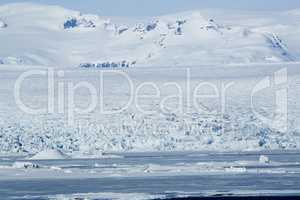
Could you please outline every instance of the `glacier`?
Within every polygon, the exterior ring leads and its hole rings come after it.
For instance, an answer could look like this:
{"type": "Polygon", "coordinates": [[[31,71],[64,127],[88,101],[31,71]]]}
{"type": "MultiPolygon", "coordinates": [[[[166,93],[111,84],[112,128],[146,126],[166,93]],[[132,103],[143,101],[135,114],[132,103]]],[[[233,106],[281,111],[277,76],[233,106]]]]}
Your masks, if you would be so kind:
{"type": "MultiPolygon", "coordinates": [[[[139,151],[143,152],[160,151],[204,150],[219,151],[243,151],[267,149],[271,150],[280,149],[291,150],[300,148],[299,106],[299,63],[285,63],[289,74],[288,87],[288,127],[287,131],[281,131],[264,122],[254,113],[250,103],[251,92],[257,83],[265,77],[282,68],[281,64],[262,65],[212,66],[191,68],[190,87],[195,88],[198,84],[207,83],[215,85],[217,89],[222,88],[222,84],[233,83],[226,92],[226,102],[225,113],[221,112],[222,108],[222,103],[219,98],[202,98],[201,104],[204,109],[200,111],[188,96],[189,90],[185,89],[183,93],[182,112],[178,108],[180,102],[177,98],[167,100],[165,109],[160,108],[160,102],[170,95],[178,95],[178,89],[164,84],[175,82],[184,89],[186,85],[185,71],[181,68],[142,68],[136,67],[126,68],[124,72],[132,79],[135,90],[145,81],[150,81],[158,87],[161,94],[155,98],[140,98],[138,106],[149,113],[141,112],[133,102],[126,110],[120,110],[128,101],[132,93],[126,79],[113,71],[102,71],[106,73],[104,82],[103,101],[99,100],[95,109],[90,113],[74,115],[74,123],[68,125],[68,112],[58,113],[59,94],[55,93],[55,113],[27,114],[19,108],[15,102],[14,89],[16,79],[29,68],[24,66],[18,67],[7,65],[1,69],[0,78],[2,82],[0,86],[1,107],[0,118],[0,151],[5,154],[34,154],[47,149],[55,149],[71,155],[94,156],[101,156],[103,152],[126,152],[139,151]],[[109,114],[101,113],[101,103],[107,111],[118,112],[109,114]]],[[[47,95],[48,84],[43,75],[24,81],[21,97],[23,102],[30,107],[37,108],[44,108],[47,104],[47,95]]],[[[99,90],[99,69],[76,68],[72,70],[64,71],[64,76],[54,80],[56,86],[62,83],[67,84],[70,80],[75,82],[86,81],[92,84],[99,90]]],[[[254,95],[255,111],[272,119],[273,112],[275,106],[273,88],[268,88],[254,95]]],[[[86,107],[90,101],[90,94],[83,90],[79,90],[73,95],[77,106],[86,107]]],[[[153,95],[154,87],[144,87],[140,95],[153,95]]],[[[211,94],[211,87],[203,87],[204,94],[211,94]]],[[[63,94],[67,101],[68,96],[67,91],[63,94]]],[[[41,66],[38,70],[45,70],[41,66]]],[[[67,103],[65,109],[68,109],[67,103]]]]}

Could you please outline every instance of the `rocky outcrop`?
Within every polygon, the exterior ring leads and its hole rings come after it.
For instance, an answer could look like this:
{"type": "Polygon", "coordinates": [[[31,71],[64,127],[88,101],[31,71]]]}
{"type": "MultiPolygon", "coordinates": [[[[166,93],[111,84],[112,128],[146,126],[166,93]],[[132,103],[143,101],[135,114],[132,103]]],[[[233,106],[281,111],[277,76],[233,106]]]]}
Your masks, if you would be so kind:
{"type": "Polygon", "coordinates": [[[75,27],[91,28],[95,28],[96,26],[93,21],[85,19],[85,18],[70,17],[70,18],[65,21],[64,24],[64,29],[77,28],[75,27]]]}
{"type": "Polygon", "coordinates": [[[123,60],[124,61],[116,62],[106,62],[90,63],[81,63],[79,66],[79,67],[84,68],[127,68],[133,65],[135,65],[135,61],[131,62],[130,62],[123,60]]]}

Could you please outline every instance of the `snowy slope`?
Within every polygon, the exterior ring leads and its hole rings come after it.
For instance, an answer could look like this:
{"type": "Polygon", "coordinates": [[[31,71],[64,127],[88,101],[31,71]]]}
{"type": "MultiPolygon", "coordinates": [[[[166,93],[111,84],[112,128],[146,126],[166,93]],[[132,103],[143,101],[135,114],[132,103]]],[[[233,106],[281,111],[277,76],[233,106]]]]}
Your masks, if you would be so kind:
{"type": "Polygon", "coordinates": [[[299,16],[297,11],[260,14],[248,12],[244,14],[225,11],[193,11],[149,18],[142,20],[123,20],[116,20],[94,15],[86,15],[59,7],[24,3],[10,4],[0,6],[0,63],[11,64],[54,65],[61,66],[76,67],[83,63],[118,63],[125,61],[130,65],[134,64],[141,65],[182,65],[236,63],[251,63],[264,62],[268,63],[298,60],[299,56],[299,22],[299,16]]]}

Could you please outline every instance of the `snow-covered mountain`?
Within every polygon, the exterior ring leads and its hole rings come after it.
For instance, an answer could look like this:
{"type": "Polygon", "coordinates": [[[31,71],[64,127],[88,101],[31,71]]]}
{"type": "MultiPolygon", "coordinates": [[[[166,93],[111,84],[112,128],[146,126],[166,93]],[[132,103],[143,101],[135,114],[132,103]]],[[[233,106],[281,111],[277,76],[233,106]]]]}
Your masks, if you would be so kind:
{"type": "Polygon", "coordinates": [[[299,47],[300,43],[300,27],[299,14],[296,10],[278,13],[268,13],[217,11],[193,11],[136,20],[132,19],[117,20],[113,17],[111,18],[94,15],[86,15],[76,11],[69,10],[56,6],[50,6],[26,3],[10,4],[0,6],[0,64],[20,64],[76,67],[80,66],[93,67],[144,65],[160,65],[164,66],[185,65],[196,65],[234,63],[255,63],[260,62],[267,63],[291,61],[297,61],[300,57],[299,47]]]}

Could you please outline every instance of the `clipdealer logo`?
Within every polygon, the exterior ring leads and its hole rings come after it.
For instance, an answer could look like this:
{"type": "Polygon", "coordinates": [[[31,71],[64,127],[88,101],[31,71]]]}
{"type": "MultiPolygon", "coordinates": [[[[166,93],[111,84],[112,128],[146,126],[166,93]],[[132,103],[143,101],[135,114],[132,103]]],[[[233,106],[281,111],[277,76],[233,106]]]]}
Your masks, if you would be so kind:
{"type": "Polygon", "coordinates": [[[263,79],[256,84],[252,91],[251,96],[251,107],[252,111],[259,120],[272,128],[281,132],[286,132],[288,129],[288,77],[287,68],[283,68],[275,72],[273,76],[268,76],[263,79]],[[272,117],[267,117],[259,113],[255,108],[254,103],[254,99],[255,95],[266,89],[271,89],[275,92],[274,97],[275,107],[273,111],[272,117]]]}

